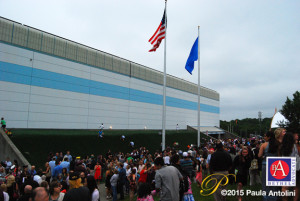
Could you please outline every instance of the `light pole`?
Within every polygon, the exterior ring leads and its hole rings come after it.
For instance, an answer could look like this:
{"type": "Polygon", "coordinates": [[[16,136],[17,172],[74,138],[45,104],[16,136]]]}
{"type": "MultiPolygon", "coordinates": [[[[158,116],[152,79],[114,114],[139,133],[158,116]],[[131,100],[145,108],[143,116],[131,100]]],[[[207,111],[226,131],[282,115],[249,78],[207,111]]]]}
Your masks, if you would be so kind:
{"type": "Polygon", "coordinates": [[[258,113],[259,127],[259,134],[261,137],[261,123],[262,117],[262,113],[260,110],[258,113]]]}

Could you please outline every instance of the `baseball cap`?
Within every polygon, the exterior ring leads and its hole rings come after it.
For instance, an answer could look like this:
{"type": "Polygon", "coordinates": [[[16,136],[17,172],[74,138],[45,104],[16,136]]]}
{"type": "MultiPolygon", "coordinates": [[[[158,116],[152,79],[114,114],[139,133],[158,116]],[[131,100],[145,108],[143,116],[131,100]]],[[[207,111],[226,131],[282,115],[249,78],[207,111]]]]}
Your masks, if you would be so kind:
{"type": "Polygon", "coordinates": [[[79,177],[79,173],[77,172],[70,172],[69,179],[70,180],[77,180],[79,177]]]}

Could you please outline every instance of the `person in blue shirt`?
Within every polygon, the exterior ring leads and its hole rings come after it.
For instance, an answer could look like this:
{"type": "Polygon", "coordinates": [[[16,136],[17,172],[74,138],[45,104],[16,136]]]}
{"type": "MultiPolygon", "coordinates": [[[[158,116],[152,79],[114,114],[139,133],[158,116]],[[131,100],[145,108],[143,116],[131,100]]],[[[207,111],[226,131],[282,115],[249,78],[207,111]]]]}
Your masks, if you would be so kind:
{"type": "Polygon", "coordinates": [[[49,163],[50,168],[51,170],[51,174],[54,170],[55,166],[55,159],[56,161],[55,155],[49,163]]]}
{"type": "Polygon", "coordinates": [[[126,170],[122,167],[124,166],[123,163],[119,163],[119,169],[118,167],[119,177],[119,185],[118,190],[119,188],[120,198],[121,200],[124,199],[124,190],[123,186],[125,185],[126,175],[126,170]]]}
{"type": "Polygon", "coordinates": [[[32,177],[36,175],[37,173],[35,169],[35,167],[36,166],[32,165],[30,170],[28,170],[29,173],[32,177]]]}
{"type": "Polygon", "coordinates": [[[62,172],[62,168],[63,169],[61,165],[60,166],[60,162],[61,161],[57,160],[56,159],[55,164],[56,165],[52,173],[52,179],[57,178],[59,174],[63,173],[62,172]]]}
{"type": "Polygon", "coordinates": [[[66,155],[63,157],[67,157],[68,158],[68,162],[71,162],[72,160],[72,156],[70,155],[70,151],[67,151],[66,155]]]}
{"type": "Polygon", "coordinates": [[[70,169],[70,163],[68,161],[68,157],[65,156],[63,160],[63,163],[62,161],[60,165],[62,168],[66,168],[68,173],[70,169]]]}

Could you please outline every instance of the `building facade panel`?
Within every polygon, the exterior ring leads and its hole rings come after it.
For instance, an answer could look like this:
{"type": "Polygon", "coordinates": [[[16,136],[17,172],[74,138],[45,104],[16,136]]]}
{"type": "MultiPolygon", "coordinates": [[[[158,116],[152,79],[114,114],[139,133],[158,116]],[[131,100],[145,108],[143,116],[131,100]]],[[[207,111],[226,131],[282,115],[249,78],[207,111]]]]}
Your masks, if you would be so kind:
{"type": "MultiPolygon", "coordinates": [[[[162,129],[162,106],[163,98],[162,94],[163,88],[162,83],[163,73],[115,56],[85,46],[53,35],[0,18],[0,27],[4,27],[4,31],[0,31],[0,99],[2,114],[8,122],[8,127],[29,128],[66,128],[95,129],[99,127],[100,123],[104,123],[106,128],[119,129],[162,129]],[[15,23],[16,31],[15,35],[8,30],[13,28],[15,23]],[[12,40],[7,40],[7,34],[11,34],[12,40]]],[[[185,129],[187,125],[197,125],[197,98],[196,85],[172,76],[168,75],[167,80],[166,106],[167,104],[166,129],[176,129],[176,124],[185,129]]],[[[220,107],[219,102],[219,94],[212,90],[201,87],[201,126],[219,126],[220,107]]]]}

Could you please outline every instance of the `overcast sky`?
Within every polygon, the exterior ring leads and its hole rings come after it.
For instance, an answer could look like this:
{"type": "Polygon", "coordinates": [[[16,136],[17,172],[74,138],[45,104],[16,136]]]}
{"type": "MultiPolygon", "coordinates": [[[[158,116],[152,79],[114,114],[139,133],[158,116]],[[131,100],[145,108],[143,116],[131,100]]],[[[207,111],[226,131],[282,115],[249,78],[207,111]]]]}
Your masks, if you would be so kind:
{"type": "MultiPolygon", "coordinates": [[[[220,93],[220,120],[227,120],[247,118],[257,118],[258,112],[262,111],[262,117],[273,117],[275,106],[280,110],[287,97],[292,98],[292,94],[300,88],[300,0],[294,0],[285,1],[277,0],[169,0],[167,4],[168,27],[167,32],[167,74],[188,80],[197,84],[198,80],[197,62],[192,77],[184,68],[185,64],[191,48],[198,34],[198,25],[200,25],[200,45],[201,85],[214,90],[220,93]]],[[[53,0],[49,1],[35,0],[0,0],[0,16],[19,22],[24,24],[86,45],[129,60],[163,72],[164,56],[163,43],[155,53],[147,52],[151,47],[148,41],[160,23],[165,5],[164,0],[101,0],[87,1],[77,0],[53,0]]]]}

